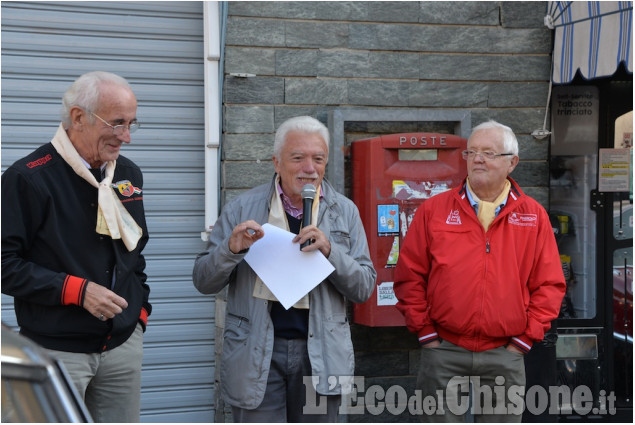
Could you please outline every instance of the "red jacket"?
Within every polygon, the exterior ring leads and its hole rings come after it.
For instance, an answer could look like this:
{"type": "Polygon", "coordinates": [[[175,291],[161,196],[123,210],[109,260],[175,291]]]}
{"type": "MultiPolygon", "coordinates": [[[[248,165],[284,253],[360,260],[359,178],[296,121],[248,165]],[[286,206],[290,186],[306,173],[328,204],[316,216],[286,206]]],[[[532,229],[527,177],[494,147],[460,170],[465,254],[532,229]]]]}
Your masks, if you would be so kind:
{"type": "Polygon", "coordinates": [[[507,202],[486,232],[478,220],[476,214],[467,197],[464,185],[426,200],[418,209],[404,241],[395,272],[394,290],[398,300],[397,308],[404,314],[408,329],[417,334],[421,344],[440,338],[472,351],[484,351],[510,343],[527,352],[535,341],[540,341],[558,314],[566,286],[555,240],[548,215],[542,206],[521,191],[510,177],[511,187],[507,202]]]}

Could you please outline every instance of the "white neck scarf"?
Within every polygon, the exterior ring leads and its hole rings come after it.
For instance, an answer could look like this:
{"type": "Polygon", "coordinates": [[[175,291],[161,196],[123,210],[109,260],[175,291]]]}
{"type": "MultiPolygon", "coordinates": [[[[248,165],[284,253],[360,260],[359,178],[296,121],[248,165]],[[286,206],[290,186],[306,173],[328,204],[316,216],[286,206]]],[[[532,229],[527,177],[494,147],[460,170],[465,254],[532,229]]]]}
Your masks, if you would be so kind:
{"type": "MultiPolygon", "coordinates": [[[[285,230],[289,231],[289,227],[284,208],[282,204],[281,197],[276,189],[279,181],[278,175],[274,184],[274,192],[271,201],[271,208],[269,216],[268,223],[285,230]]],[[[254,297],[267,300],[278,301],[274,294],[271,292],[260,278],[257,275],[253,293],[254,297]]],[[[321,186],[316,191],[312,208],[311,225],[317,225],[319,206],[319,202],[321,186]]],[[[309,294],[307,294],[292,306],[298,309],[309,309],[309,294]]]]}
{"type": "Polygon", "coordinates": [[[122,239],[128,250],[133,251],[142,235],[143,231],[122,204],[111,185],[117,161],[108,161],[105,170],[105,176],[102,181],[98,182],[86,166],[70,140],[61,123],[51,143],[60,155],[72,168],[76,174],[98,189],[98,210],[96,232],[104,235],[108,235],[115,239],[122,239]]]}

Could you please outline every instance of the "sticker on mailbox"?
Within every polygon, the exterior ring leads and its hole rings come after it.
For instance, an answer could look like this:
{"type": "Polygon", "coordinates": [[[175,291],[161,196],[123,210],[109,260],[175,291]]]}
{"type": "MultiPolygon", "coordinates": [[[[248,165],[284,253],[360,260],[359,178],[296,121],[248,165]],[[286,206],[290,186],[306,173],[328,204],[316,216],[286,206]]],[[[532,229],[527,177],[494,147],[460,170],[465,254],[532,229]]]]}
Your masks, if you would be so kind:
{"type": "Polygon", "coordinates": [[[393,286],[393,282],[383,282],[377,286],[377,306],[385,306],[396,305],[398,301],[394,293],[393,286]]]}
{"type": "Polygon", "coordinates": [[[377,222],[379,236],[385,236],[394,234],[398,234],[399,230],[399,205],[377,205],[378,217],[378,224],[377,222]]]}
{"type": "Polygon", "coordinates": [[[395,236],[393,242],[387,261],[386,266],[386,268],[395,267],[397,263],[399,254],[399,236],[395,236]]]}

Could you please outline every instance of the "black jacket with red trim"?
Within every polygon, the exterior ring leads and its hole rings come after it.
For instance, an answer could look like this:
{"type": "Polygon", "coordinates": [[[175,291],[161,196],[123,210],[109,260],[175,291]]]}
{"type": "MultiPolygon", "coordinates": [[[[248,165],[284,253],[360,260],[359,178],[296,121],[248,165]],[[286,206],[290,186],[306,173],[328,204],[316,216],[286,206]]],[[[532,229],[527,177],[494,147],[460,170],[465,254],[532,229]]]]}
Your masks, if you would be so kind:
{"type": "Polygon", "coordinates": [[[128,251],[123,242],[96,232],[98,190],[76,174],[49,142],[18,161],[5,171],[1,180],[2,218],[1,238],[2,293],[13,296],[20,332],[46,348],[64,351],[89,353],[110,350],[124,343],[140,321],[144,328],[151,310],[143,250],[148,240],[142,193],[143,177],[140,169],[129,159],[119,155],[113,179],[113,186],[122,203],[144,232],[134,251],[128,251]],[[101,321],[81,307],[85,288],[89,280],[110,288],[129,303],[122,313],[107,321],[101,321]]]}

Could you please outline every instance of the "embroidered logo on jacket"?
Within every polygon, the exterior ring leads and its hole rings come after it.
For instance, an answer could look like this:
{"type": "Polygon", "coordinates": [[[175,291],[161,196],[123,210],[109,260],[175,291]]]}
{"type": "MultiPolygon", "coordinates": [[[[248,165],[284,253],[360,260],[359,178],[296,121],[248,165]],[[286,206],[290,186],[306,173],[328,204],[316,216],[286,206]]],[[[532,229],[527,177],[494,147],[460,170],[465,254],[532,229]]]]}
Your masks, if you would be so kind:
{"type": "Polygon", "coordinates": [[[52,155],[48,154],[47,155],[43,157],[28,163],[25,165],[29,168],[33,168],[45,164],[52,159],[52,155]]]}
{"type": "Polygon", "coordinates": [[[446,224],[455,225],[460,225],[462,224],[459,213],[459,210],[451,210],[446,220],[446,224]]]}
{"type": "Polygon", "coordinates": [[[128,197],[132,196],[134,194],[138,194],[142,192],[142,190],[132,185],[132,183],[128,180],[123,180],[112,184],[112,187],[118,190],[121,195],[128,197]]]}
{"type": "Polygon", "coordinates": [[[509,215],[508,219],[508,223],[514,225],[520,226],[537,227],[537,214],[518,213],[514,212],[509,215]]]}

